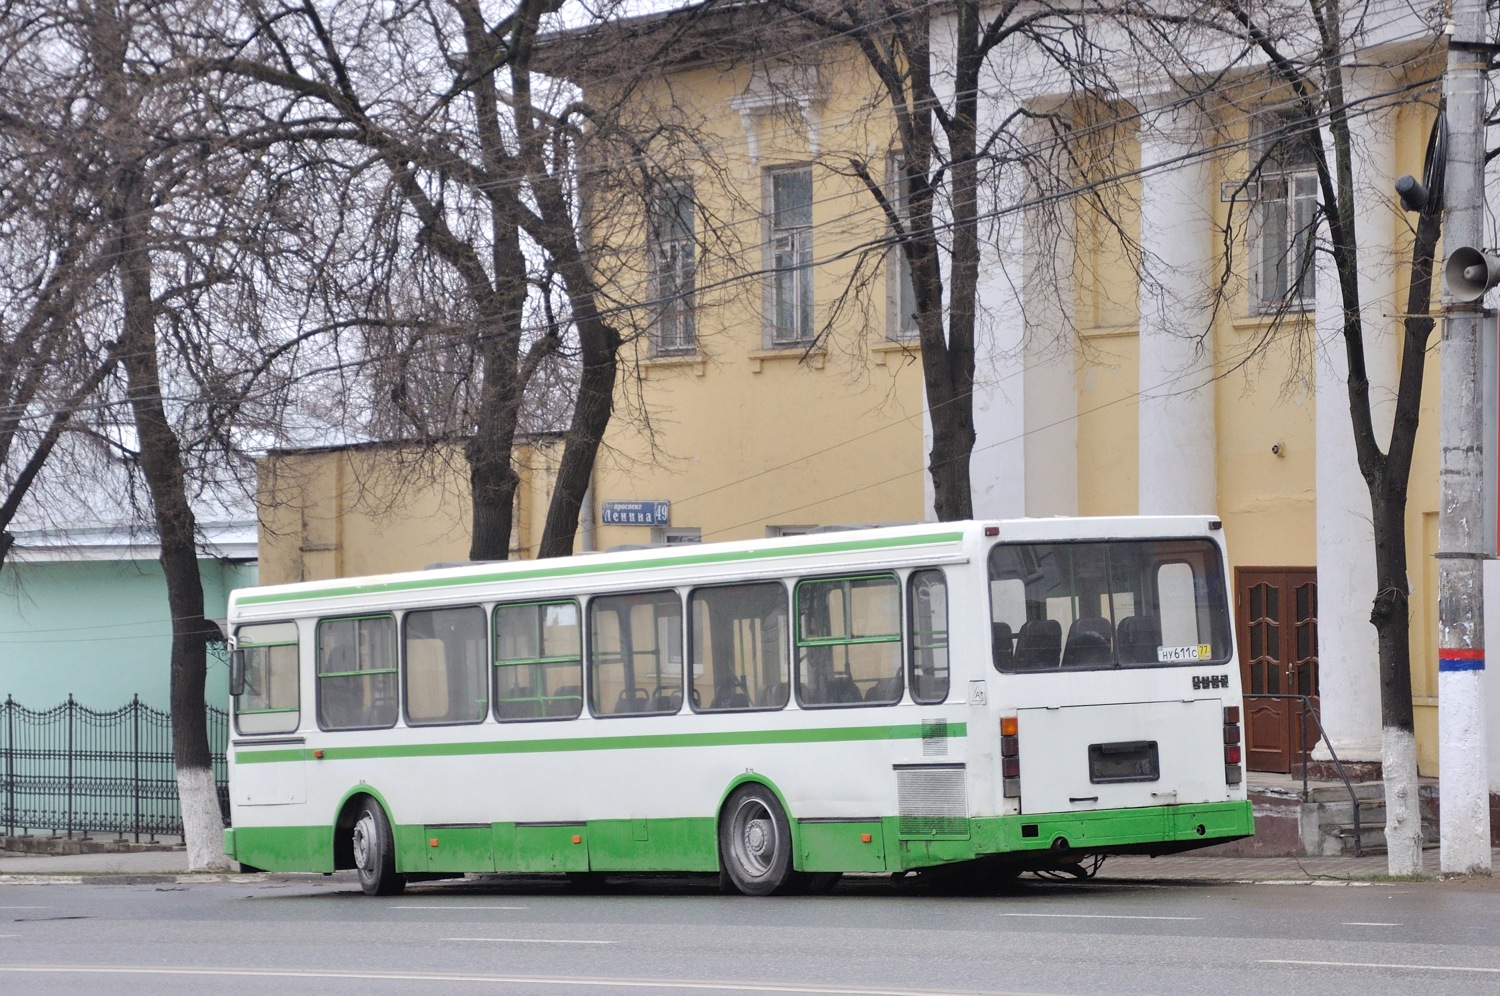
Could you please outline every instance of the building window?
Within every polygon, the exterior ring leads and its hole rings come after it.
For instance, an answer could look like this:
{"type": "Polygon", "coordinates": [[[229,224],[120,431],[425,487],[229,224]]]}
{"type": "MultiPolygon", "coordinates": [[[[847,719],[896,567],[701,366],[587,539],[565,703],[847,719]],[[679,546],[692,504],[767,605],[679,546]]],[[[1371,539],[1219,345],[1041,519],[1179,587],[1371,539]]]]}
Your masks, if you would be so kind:
{"type": "Polygon", "coordinates": [[[1255,172],[1251,252],[1254,308],[1259,313],[1308,309],[1313,305],[1315,288],[1313,253],[1318,212],[1318,179],[1315,167],[1316,126],[1286,115],[1269,115],[1255,120],[1252,165],[1255,172]]]}
{"type": "Polygon", "coordinates": [[[685,182],[668,186],[656,195],[651,206],[652,291],[658,306],[654,343],[656,352],[668,354],[690,352],[697,348],[694,310],[696,260],[694,233],[695,211],[692,188],[685,182]]]}
{"type": "Polygon", "coordinates": [[[698,544],[702,542],[701,527],[659,527],[652,527],[651,543],[655,544],[668,545],[698,544]]]}
{"type": "Polygon", "coordinates": [[[771,268],[770,304],[772,345],[803,343],[813,338],[812,212],[812,172],[810,166],[771,172],[769,179],[771,268]]]}
{"type": "MultiPolygon", "coordinates": [[[[918,334],[916,315],[917,309],[912,271],[908,257],[900,242],[892,245],[888,255],[888,277],[890,310],[887,324],[889,338],[901,340],[915,338],[918,334]]],[[[888,192],[892,207],[909,233],[910,182],[904,173],[901,159],[892,156],[887,162],[888,192]]]]}

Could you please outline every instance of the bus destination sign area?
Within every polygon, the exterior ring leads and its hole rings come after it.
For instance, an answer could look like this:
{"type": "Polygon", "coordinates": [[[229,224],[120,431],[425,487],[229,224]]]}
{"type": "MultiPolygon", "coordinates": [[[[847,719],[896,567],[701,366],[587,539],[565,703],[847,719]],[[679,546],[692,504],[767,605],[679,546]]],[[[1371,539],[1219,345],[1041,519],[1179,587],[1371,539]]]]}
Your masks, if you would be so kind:
{"type": "Polygon", "coordinates": [[[601,524],[614,525],[666,526],[670,524],[670,501],[614,501],[606,500],[601,503],[601,524]]]}

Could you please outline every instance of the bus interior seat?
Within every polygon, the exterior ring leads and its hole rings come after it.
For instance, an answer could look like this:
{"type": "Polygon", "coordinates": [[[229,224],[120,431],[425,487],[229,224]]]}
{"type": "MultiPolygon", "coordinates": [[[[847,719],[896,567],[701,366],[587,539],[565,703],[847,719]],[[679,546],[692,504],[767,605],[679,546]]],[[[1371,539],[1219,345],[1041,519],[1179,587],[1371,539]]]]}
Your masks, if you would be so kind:
{"type": "Polygon", "coordinates": [[[1158,650],[1161,644],[1160,634],[1154,619],[1148,616],[1134,615],[1121,619],[1117,632],[1119,652],[1119,658],[1122,663],[1156,663],[1158,650]]]}
{"type": "Polygon", "coordinates": [[[760,706],[772,706],[776,707],[785,706],[787,699],[787,687],[785,682],[779,681],[767,685],[762,688],[756,704],[760,706]]]}
{"type": "Polygon", "coordinates": [[[750,707],[749,697],[742,678],[732,678],[720,682],[716,685],[715,694],[710,706],[710,710],[721,710],[742,709],[750,707]]]}
{"type": "Polygon", "coordinates": [[[900,675],[896,675],[878,680],[864,694],[864,702],[869,703],[894,703],[899,701],[903,693],[902,681],[900,675]]]}
{"type": "Polygon", "coordinates": [[[844,675],[838,675],[829,680],[825,686],[825,696],[823,701],[827,703],[843,704],[863,702],[863,698],[857,686],[852,678],[844,675]]]}
{"type": "Polygon", "coordinates": [[[649,711],[656,712],[675,712],[680,709],[682,702],[681,689],[663,687],[658,689],[651,698],[649,711]]]}
{"type": "Polygon", "coordinates": [[[1015,651],[1014,636],[1010,626],[1005,622],[994,622],[992,626],[992,641],[994,666],[997,670],[1006,671],[1015,667],[1015,651]]]}
{"type": "Polygon", "coordinates": [[[538,715],[537,704],[529,688],[514,686],[502,692],[497,703],[497,716],[501,719],[533,718],[538,715]]]}
{"type": "Polygon", "coordinates": [[[615,706],[614,713],[633,713],[646,711],[650,700],[650,695],[644,687],[626,688],[620,692],[615,706]]]}
{"type": "Polygon", "coordinates": [[[1018,635],[1015,654],[1018,666],[1022,668],[1053,668],[1059,666],[1062,642],[1061,624],[1055,619],[1034,619],[1023,624],[1018,635]]]}
{"type": "Polygon", "coordinates": [[[581,711],[581,685],[565,685],[557,688],[554,694],[548,697],[546,709],[546,715],[550,717],[570,717],[578,715],[581,711]]]}
{"type": "Polygon", "coordinates": [[[1112,647],[1113,637],[1113,626],[1109,619],[1101,617],[1083,617],[1072,621],[1064,648],[1062,662],[1063,666],[1092,666],[1110,664],[1114,662],[1112,647]]]}

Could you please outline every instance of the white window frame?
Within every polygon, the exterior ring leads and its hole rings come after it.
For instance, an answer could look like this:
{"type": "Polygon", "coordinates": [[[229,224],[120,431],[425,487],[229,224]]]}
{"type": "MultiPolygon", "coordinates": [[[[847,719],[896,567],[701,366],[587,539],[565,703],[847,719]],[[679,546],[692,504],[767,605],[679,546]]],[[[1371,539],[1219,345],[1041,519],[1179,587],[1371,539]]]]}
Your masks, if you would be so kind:
{"type": "Polygon", "coordinates": [[[1281,114],[1266,114],[1253,119],[1252,167],[1257,171],[1250,184],[1252,207],[1250,231],[1251,309],[1257,314],[1312,310],[1315,302],[1314,259],[1319,191],[1318,176],[1306,144],[1286,135],[1297,119],[1281,114]]]}
{"type": "Polygon", "coordinates": [[[695,222],[696,208],[691,184],[685,180],[665,185],[653,198],[650,208],[651,267],[652,293],[658,307],[653,327],[653,350],[658,354],[673,355],[696,352],[697,347],[695,314],[696,268],[695,222]]]}
{"type": "MultiPolygon", "coordinates": [[[[898,242],[892,245],[887,254],[887,337],[894,341],[908,341],[918,337],[919,331],[915,316],[916,306],[913,272],[903,246],[898,242]]],[[[903,160],[898,156],[893,155],[887,158],[887,197],[898,216],[909,229],[910,188],[903,173],[903,160]]]]}
{"type": "Polygon", "coordinates": [[[765,321],[768,348],[806,345],[814,339],[812,188],[812,168],[810,163],[770,170],[765,173],[764,196],[766,227],[766,260],[765,321]],[[785,219],[782,205],[777,202],[777,177],[805,173],[809,192],[806,219],[785,219]],[[781,315],[790,313],[796,317],[790,326],[780,321],[781,315]]]}

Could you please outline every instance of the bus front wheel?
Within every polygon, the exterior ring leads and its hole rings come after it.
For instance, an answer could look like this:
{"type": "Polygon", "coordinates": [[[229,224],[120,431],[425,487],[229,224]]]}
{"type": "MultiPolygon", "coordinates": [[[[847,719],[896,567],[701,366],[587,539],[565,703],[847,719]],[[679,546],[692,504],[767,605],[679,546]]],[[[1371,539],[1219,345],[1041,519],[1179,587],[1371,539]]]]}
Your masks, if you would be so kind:
{"type": "Polygon", "coordinates": [[[793,878],[790,831],[787,816],[775,796],[763,785],[747,784],[734,791],[725,807],[719,826],[720,857],[723,869],[734,888],[745,895],[758,896],[770,895],[785,888],[793,878]]]}
{"type": "Polygon", "coordinates": [[[407,877],[396,872],[393,837],[387,818],[379,804],[368,798],[363,801],[352,829],[352,852],[361,887],[365,894],[383,896],[400,894],[404,889],[407,877]]]}

